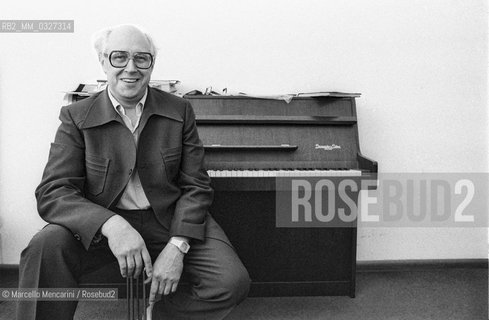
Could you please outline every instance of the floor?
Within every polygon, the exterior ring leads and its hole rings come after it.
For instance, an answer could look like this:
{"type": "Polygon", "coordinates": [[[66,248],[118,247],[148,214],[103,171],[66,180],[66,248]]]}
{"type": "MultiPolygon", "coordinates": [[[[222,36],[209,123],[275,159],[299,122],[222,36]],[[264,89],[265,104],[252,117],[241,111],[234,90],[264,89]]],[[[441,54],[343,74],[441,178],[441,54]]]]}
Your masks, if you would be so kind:
{"type": "MultiPolygon", "coordinates": [[[[471,320],[488,319],[488,270],[484,268],[457,268],[451,269],[444,268],[412,271],[401,270],[384,272],[376,271],[357,273],[357,296],[353,299],[346,297],[301,297],[249,298],[235,309],[228,319],[233,320],[241,319],[252,320],[324,319],[343,320],[357,319],[368,320],[406,320],[410,319],[471,320]]],[[[100,320],[125,319],[125,299],[111,302],[104,301],[96,302],[80,302],[75,318],[77,320],[100,320]]],[[[14,303],[3,301],[0,305],[0,320],[14,320],[14,303]]],[[[16,279],[0,281],[3,288],[16,286],[16,279]]]]}

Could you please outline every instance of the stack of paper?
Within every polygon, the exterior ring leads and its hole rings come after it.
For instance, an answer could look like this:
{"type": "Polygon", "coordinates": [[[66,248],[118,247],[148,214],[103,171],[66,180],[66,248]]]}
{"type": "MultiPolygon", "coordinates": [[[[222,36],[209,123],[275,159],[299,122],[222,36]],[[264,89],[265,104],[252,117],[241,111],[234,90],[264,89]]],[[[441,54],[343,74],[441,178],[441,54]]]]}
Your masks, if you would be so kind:
{"type": "MultiPolygon", "coordinates": [[[[75,90],[66,92],[63,100],[65,104],[69,104],[83,99],[100,91],[105,90],[107,84],[107,80],[97,80],[97,84],[79,84],[75,90]]],[[[176,93],[177,91],[176,85],[181,81],[178,80],[151,80],[149,84],[151,86],[170,93],[176,93]]]]}

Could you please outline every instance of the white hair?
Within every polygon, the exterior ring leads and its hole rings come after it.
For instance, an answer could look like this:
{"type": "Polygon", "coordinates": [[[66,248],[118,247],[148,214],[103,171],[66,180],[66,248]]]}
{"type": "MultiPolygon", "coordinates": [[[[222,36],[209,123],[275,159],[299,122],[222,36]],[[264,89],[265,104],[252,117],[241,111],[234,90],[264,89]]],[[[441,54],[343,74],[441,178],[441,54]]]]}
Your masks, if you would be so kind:
{"type": "Polygon", "coordinates": [[[157,52],[157,48],[154,42],[152,37],[145,31],[140,27],[135,25],[129,24],[124,24],[122,25],[118,25],[105,28],[96,32],[92,36],[92,40],[93,46],[97,54],[99,60],[102,59],[106,49],[108,39],[111,33],[116,29],[122,27],[129,27],[127,26],[133,27],[138,30],[142,32],[148,41],[150,45],[152,55],[156,58],[157,52]]]}

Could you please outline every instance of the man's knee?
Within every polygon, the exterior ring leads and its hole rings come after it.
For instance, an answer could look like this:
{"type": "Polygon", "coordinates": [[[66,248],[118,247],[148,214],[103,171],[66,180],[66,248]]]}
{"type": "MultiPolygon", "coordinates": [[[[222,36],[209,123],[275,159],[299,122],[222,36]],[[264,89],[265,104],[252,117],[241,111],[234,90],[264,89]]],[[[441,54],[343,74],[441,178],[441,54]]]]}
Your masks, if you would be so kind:
{"type": "Polygon", "coordinates": [[[27,247],[22,251],[21,260],[23,260],[30,256],[34,255],[49,259],[51,257],[66,252],[73,252],[79,249],[80,243],[77,241],[69,230],[59,225],[49,224],[37,233],[31,240],[27,247]]]}
{"type": "Polygon", "coordinates": [[[244,300],[248,295],[251,283],[251,280],[247,271],[243,265],[242,269],[235,279],[235,292],[234,296],[235,300],[235,303],[238,304],[244,300]]]}
{"type": "Polygon", "coordinates": [[[247,271],[245,267],[240,263],[239,266],[235,266],[228,274],[223,275],[220,278],[220,286],[223,290],[223,294],[231,304],[236,305],[243,301],[247,297],[249,290],[251,281],[247,271]]]}

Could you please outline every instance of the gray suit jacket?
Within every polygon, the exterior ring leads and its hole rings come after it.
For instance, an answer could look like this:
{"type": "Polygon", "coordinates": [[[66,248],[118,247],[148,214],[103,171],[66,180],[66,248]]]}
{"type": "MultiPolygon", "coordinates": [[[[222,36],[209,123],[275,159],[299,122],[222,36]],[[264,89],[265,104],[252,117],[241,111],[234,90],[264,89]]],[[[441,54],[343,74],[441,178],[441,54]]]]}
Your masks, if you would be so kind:
{"type": "Polygon", "coordinates": [[[131,133],[112,106],[106,90],[89,98],[62,108],[60,115],[61,124],[58,129],[41,182],[36,191],[39,214],[47,222],[64,226],[71,230],[82,242],[85,248],[89,247],[95,234],[106,220],[114,214],[111,210],[117,203],[134,169],[138,169],[143,189],[159,222],[170,230],[170,236],[184,236],[203,241],[206,231],[206,221],[210,219],[207,212],[213,197],[213,191],[210,185],[210,180],[203,166],[204,152],[196,127],[194,113],[188,101],[150,87],[140,123],[141,131],[137,148],[131,133]]]}

